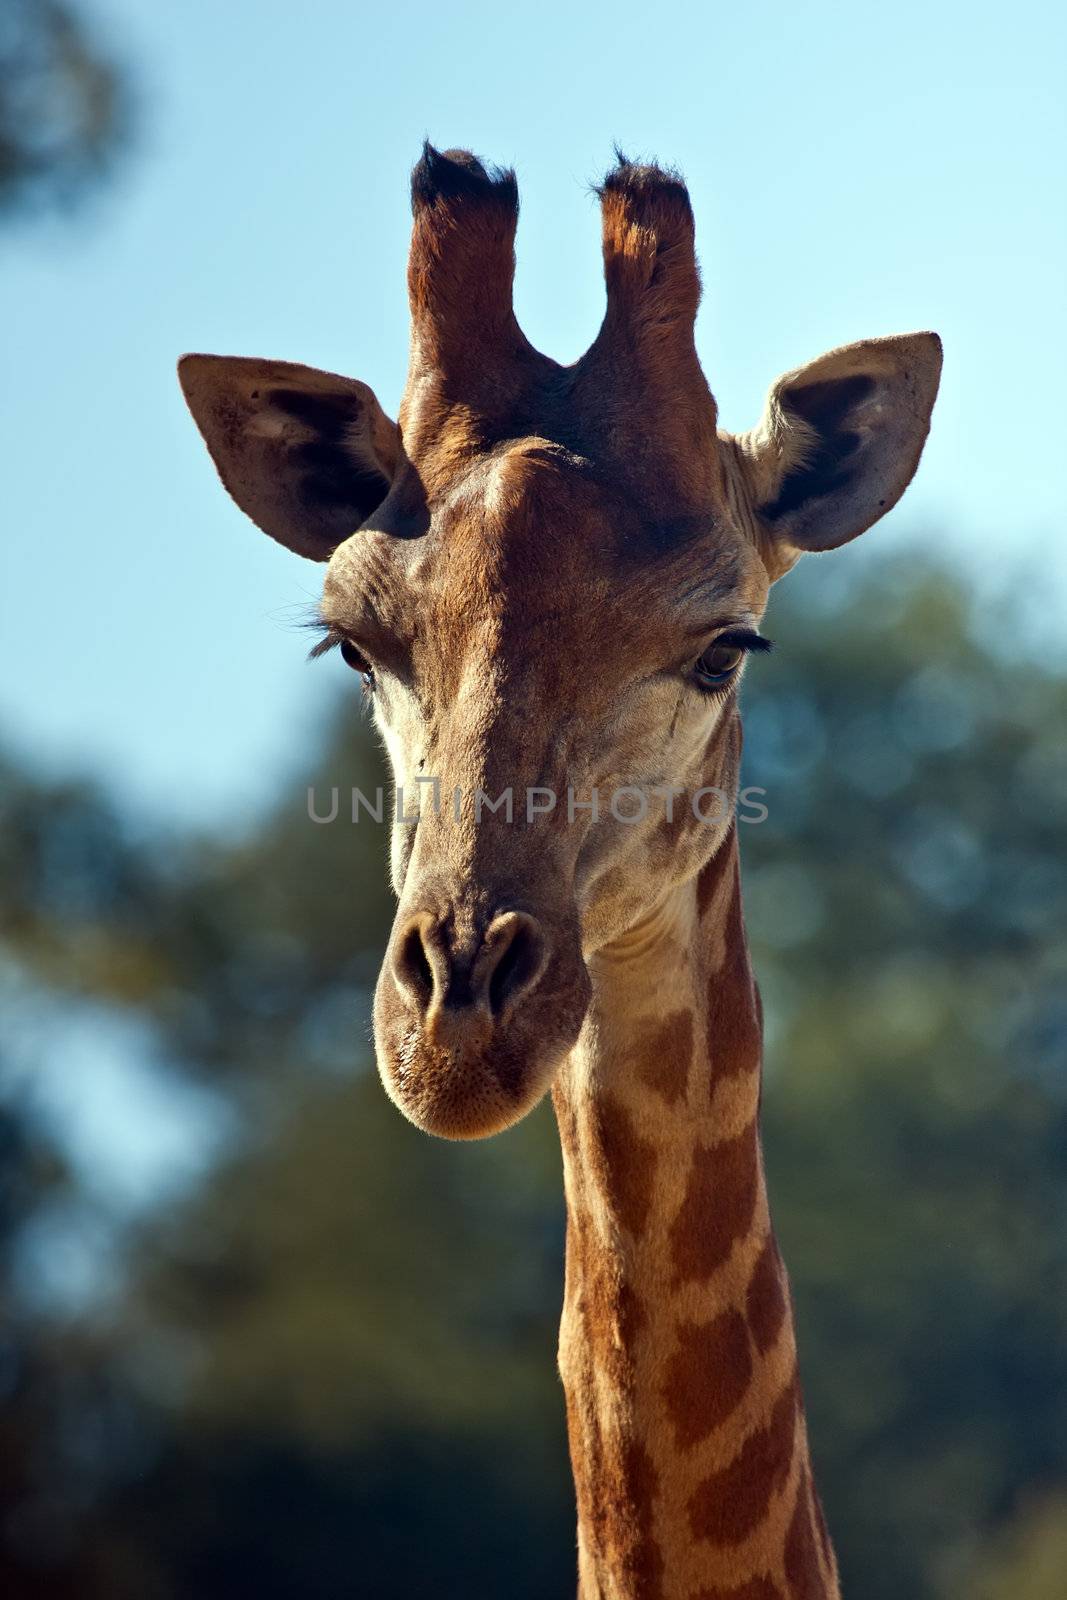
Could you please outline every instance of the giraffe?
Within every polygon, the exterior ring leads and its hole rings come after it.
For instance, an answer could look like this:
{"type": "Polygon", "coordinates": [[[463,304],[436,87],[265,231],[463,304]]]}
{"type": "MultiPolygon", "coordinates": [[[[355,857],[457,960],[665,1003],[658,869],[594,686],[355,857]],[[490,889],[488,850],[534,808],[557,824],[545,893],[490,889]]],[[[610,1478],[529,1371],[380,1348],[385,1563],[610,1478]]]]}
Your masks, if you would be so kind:
{"type": "Polygon", "coordinates": [[[418,797],[414,823],[399,800],[390,844],[397,913],[375,994],[375,1044],[383,1086],[404,1114],[431,1135],[480,1138],[512,1125],[550,1090],[560,1132],[568,1221],[559,1357],[577,1502],[580,1600],[828,1600],[839,1593],[835,1559],[812,1478],[788,1285],[770,1220],[759,1139],[762,1020],[742,923],[737,824],[741,738],[738,691],[748,658],[768,645],[758,630],[771,586],[806,552],[832,550],[863,532],[898,500],[917,467],[938,385],[942,347],[932,332],[878,338],[842,347],[776,380],[758,426],[737,436],[723,430],[693,342],[700,289],[689,194],[675,173],[619,159],[600,189],[606,286],[605,320],[585,356],[564,368],[530,346],[511,308],[518,194],[514,174],[427,145],[412,177],[410,373],[395,424],[366,384],[285,362],[192,354],[179,364],[184,393],[227,490],[264,532],[326,566],[316,655],[335,647],[364,683],[402,795],[418,797]]]}

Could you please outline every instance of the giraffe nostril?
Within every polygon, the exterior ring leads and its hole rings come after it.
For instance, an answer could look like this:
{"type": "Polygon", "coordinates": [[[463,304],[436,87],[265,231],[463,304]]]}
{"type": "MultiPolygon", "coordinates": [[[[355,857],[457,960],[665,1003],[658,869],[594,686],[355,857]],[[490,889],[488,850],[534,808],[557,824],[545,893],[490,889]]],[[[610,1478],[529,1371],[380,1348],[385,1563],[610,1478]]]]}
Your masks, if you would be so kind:
{"type": "Polygon", "coordinates": [[[398,934],[391,963],[394,982],[410,1004],[424,1017],[436,1007],[443,1008],[454,1018],[478,1012],[500,1024],[523,996],[536,985],[548,964],[548,944],[536,919],[523,912],[510,911],[494,916],[473,957],[461,947],[458,951],[437,918],[429,913],[418,913],[398,934]]]}
{"type": "Polygon", "coordinates": [[[537,983],[547,964],[547,952],[544,938],[536,921],[522,913],[512,912],[496,919],[488,931],[486,941],[490,948],[490,963],[483,977],[491,1013],[497,1019],[537,983]]]}
{"type": "Polygon", "coordinates": [[[425,946],[421,924],[417,922],[410,926],[400,942],[394,962],[394,971],[398,984],[409,991],[422,1012],[428,1007],[433,996],[434,984],[433,970],[425,946]]]}

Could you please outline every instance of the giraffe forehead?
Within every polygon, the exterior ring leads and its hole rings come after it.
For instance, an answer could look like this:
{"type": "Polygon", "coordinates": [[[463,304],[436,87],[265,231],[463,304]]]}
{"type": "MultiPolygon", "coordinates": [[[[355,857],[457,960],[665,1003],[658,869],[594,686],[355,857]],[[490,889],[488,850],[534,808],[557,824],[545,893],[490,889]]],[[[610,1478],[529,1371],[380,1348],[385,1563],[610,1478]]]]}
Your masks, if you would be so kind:
{"type": "Polygon", "coordinates": [[[513,667],[556,659],[560,675],[574,677],[594,657],[605,671],[617,656],[619,665],[653,661],[689,630],[718,619],[759,618],[765,605],[767,584],[761,560],[742,532],[724,514],[652,523],[583,457],[551,441],[536,436],[511,442],[465,465],[432,507],[429,530],[419,539],[399,539],[381,531],[355,535],[334,557],[326,589],[350,616],[370,609],[378,625],[409,644],[416,660],[432,672],[446,659],[454,670],[468,654],[491,655],[513,667]]]}
{"type": "Polygon", "coordinates": [[[475,599],[523,626],[568,627],[571,641],[596,637],[602,627],[625,636],[661,629],[706,611],[712,602],[754,615],[761,614],[766,596],[765,572],[756,551],[722,508],[654,521],[626,499],[589,459],[535,436],[513,443],[475,464],[457,484],[436,513],[423,558],[415,560],[409,572],[415,586],[438,593],[453,618],[475,599]]]}

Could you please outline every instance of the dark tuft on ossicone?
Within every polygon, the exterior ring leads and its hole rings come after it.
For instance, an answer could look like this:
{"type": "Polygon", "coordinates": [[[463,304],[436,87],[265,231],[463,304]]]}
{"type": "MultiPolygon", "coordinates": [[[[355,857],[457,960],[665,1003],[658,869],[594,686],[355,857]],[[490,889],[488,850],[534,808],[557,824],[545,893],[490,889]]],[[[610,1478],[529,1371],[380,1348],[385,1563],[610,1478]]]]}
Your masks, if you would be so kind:
{"type": "Polygon", "coordinates": [[[411,191],[413,211],[438,203],[466,199],[486,201],[518,214],[518,189],[514,171],[510,169],[488,168],[469,151],[459,150],[439,151],[427,141],[424,145],[422,155],[412,172],[411,191]]]}
{"type": "Polygon", "coordinates": [[[632,206],[655,205],[664,201],[678,203],[691,219],[692,214],[691,203],[687,188],[680,174],[674,169],[661,167],[657,164],[634,162],[616,145],[614,150],[616,165],[608,172],[596,191],[601,200],[613,195],[625,196],[632,206]]]}

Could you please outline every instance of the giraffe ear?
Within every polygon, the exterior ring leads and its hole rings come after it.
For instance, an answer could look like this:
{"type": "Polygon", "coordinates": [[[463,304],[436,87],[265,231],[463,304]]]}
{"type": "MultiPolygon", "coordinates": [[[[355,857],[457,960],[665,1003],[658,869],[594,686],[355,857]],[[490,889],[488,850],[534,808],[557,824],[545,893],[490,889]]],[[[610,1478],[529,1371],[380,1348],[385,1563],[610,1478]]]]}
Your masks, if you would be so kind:
{"type": "Polygon", "coordinates": [[[832,550],[858,536],[894,506],[915,473],[929,427],[941,371],[942,345],[936,333],[925,332],[864,341],[832,351],[806,366],[786,374],[772,386],[760,425],[738,441],[761,537],[762,551],[773,579],[790,569],[802,552],[832,550]]]}
{"type": "Polygon", "coordinates": [[[184,395],[226,489],[240,507],[262,530],[295,552],[323,562],[365,519],[387,495],[401,456],[398,427],[385,415],[372,390],[361,382],[283,361],[192,354],[182,357],[178,369],[184,395]]]}

